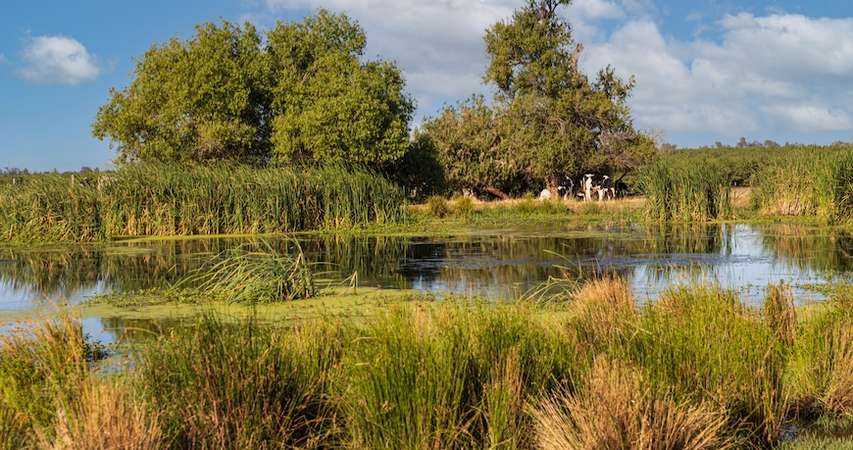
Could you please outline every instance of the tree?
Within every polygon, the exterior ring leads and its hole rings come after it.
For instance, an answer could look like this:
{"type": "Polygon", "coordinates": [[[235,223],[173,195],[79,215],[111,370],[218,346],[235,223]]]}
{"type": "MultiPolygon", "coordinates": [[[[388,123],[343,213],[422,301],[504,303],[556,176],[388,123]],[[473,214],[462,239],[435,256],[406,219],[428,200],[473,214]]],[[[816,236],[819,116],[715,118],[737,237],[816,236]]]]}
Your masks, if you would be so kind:
{"type": "Polygon", "coordinates": [[[512,182],[545,185],[555,193],[559,182],[566,177],[574,177],[587,171],[625,172],[638,166],[654,155],[655,146],[649,144],[651,140],[634,130],[627,101],[634,84],[634,80],[623,81],[617,77],[612,67],[603,68],[592,81],[577,68],[584,47],[574,41],[569,24],[560,18],[559,7],[570,5],[570,0],[528,0],[527,4],[515,12],[511,20],[497,23],[486,32],[485,40],[490,62],[484,79],[498,89],[491,107],[480,105],[473,110],[489,109],[491,116],[487,122],[478,114],[460,114],[446,110],[426,128],[430,133],[453,136],[456,129],[475,131],[473,136],[486,135],[489,139],[474,140],[480,145],[466,145],[467,153],[458,151],[461,140],[435,139],[444,163],[449,167],[448,179],[471,186],[512,182]],[[479,121],[477,125],[460,123],[468,119],[479,121]],[[455,170],[468,164],[480,167],[455,170]],[[441,130],[441,126],[449,126],[450,130],[441,130]]]}
{"type": "Polygon", "coordinates": [[[510,155],[502,153],[502,147],[499,121],[502,115],[488,106],[482,96],[474,96],[454,107],[449,105],[438,116],[424,123],[424,131],[429,137],[437,149],[438,159],[444,169],[446,180],[449,185],[457,190],[472,189],[505,198],[512,189],[519,184],[519,178],[522,173],[519,162],[510,155]]]}
{"type": "Polygon", "coordinates": [[[273,110],[275,114],[273,136],[274,158],[284,161],[305,160],[326,162],[339,161],[362,163],[378,166],[399,159],[409,147],[408,125],[414,110],[413,102],[404,92],[405,83],[399,70],[394,64],[383,61],[360,63],[367,37],[361,27],[344,16],[337,16],[322,10],[316,16],[308,18],[302,23],[287,24],[281,23],[269,34],[270,52],[278,84],[274,88],[273,110]]]}
{"type": "Polygon", "coordinates": [[[185,43],[174,38],[162,46],[152,46],[137,64],[136,77],[128,88],[120,91],[112,88],[109,101],[99,111],[93,125],[93,135],[101,140],[109,139],[118,151],[118,160],[202,161],[216,159],[252,160],[264,157],[269,152],[269,109],[267,105],[269,74],[266,68],[266,57],[260,46],[260,37],[253,26],[246,24],[242,29],[224,21],[222,26],[207,24],[196,27],[196,36],[185,43]]]}
{"type": "Polygon", "coordinates": [[[248,23],[241,28],[224,21],[221,26],[207,24],[197,27],[195,36],[184,42],[176,39],[150,49],[137,64],[134,81],[124,90],[111,90],[109,101],[100,110],[93,125],[93,134],[101,140],[109,139],[118,151],[118,160],[201,161],[228,159],[246,162],[347,162],[379,167],[402,156],[409,147],[408,127],[414,108],[411,99],[404,93],[405,83],[399,70],[394,64],[383,61],[361,62],[366,41],[364,30],[347,17],[320,10],[317,14],[296,23],[279,23],[268,33],[265,45],[253,26],[248,23]]]}

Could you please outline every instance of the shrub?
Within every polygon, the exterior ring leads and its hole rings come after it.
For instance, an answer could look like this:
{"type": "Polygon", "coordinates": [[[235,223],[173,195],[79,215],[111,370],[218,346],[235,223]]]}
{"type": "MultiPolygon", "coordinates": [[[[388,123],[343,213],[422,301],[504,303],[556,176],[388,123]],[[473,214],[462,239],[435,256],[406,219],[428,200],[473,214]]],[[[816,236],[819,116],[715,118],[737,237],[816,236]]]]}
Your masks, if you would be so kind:
{"type": "Polygon", "coordinates": [[[439,218],[443,218],[449,215],[451,211],[448,201],[444,197],[440,196],[430,196],[427,200],[427,208],[431,214],[435,217],[439,218]]]}

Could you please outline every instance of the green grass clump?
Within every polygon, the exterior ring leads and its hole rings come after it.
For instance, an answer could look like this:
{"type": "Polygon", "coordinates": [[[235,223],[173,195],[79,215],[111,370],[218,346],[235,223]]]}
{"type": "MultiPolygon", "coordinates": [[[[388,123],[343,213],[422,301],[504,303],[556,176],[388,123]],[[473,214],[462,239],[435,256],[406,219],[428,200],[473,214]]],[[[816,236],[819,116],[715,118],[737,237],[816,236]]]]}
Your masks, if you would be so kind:
{"type": "Polygon", "coordinates": [[[670,164],[666,161],[662,160],[645,168],[640,176],[640,187],[647,200],[646,211],[646,219],[657,222],[703,222],[730,218],[733,213],[731,193],[731,180],[726,177],[725,173],[712,165],[692,165],[670,164]]]}
{"type": "Polygon", "coordinates": [[[208,315],[191,328],[177,330],[143,349],[137,357],[136,384],[143,397],[159,412],[164,433],[176,448],[316,448],[336,433],[330,383],[340,356],[341,347],[347,340],[336,330],[325,327],[295,328],[286,333],[273,328],[260,327],[252,320],[231,324],[208,315]]]}
{"type": "Polygon", "coordinates": [[[471,197],[467,196],[461,196],[454,200],[453,205],[453,210],[454,214],[463,217],[469,217],[473,215],[475,209],[473,201],[471,197]]]}
{"type": "Polygon", "coordinates": [[[432,195],[427,200],[427,208],[430,213],[433,217],[440,218],[444,218],[451,214],[452,211],[450,207],[449,203],[446,198],[436,195],[432,195]]]}
{"type": "Polygon", "coordinates": [[[790,158],[768,166],[756,175],[754,182],[753,201],[754,207],[764,215],[815,216],[830,223],[841,223],[853,219],[853,150],[806,155],[796,158],[790,158]]]}
{"type": "Polygon", "coordinates": [[[186,166],[151,164],[132,164],[115,171],[84,177],[51,174],[29,175],[15,184],[0,185],[0,232],[5,240],[28,241],[91,241],[123,236],[148,236],[280,233],[305,230],[350,228],[374,224],[394,223],[402,218],[404,198],[398,187],[381,176],[367,171],[337,167],[295,168],[262,168],[236,165],[186,166]]]}
{"type": "Polygon", "coordinates": [[[222,300],[239,303],[271,303],[311,298],[317,295],[318,291],[314,281],[314,275],[297,240],[286,241],[283,251],[276,250],[268,242],[263,242],[260,249],[251,249],[246,246],[229,250],[219,256],[219,260],[209,267],[203,268],[197,273],[188,277],[183,283],[192,284],[199,295],[209,296],[213,300],[222,300]]]}
{"type": "Polygon", "coordinates": [[[779,342],[774,332],[757,313],[742,305],[734,294],[710,288],[676,288],[663,295],[656,305],[647,307],[642,311],[637,334],[626,349],[625,357],[641,367],[652,389],[670,392],[678,399],[707,401],[717,405],[730,417],[730,428],[752,442],[774,442],[781,431],[786,417],[787,405],[783,390],[783,379],[786,363],[785,345],[779,342]]]}
{"type": "Polygon", "coordinates": [[[80,325],[67,317],[56,322],[49,322],[34,328],[9,334],[0,334],[0,449],[24,448],[34,445],[39,433],[50,436],[57,417],[57,408],[66,408],[72,405],[77,393],[89,378],[91,364],[103,355],[102,349],[87,340],[80,325]]]}

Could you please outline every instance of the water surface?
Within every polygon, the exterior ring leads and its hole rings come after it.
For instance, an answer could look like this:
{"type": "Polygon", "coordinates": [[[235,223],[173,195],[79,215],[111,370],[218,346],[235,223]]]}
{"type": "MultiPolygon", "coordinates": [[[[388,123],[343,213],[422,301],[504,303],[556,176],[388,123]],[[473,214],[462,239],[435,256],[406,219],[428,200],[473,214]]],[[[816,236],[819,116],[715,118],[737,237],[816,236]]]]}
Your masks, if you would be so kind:
{"type": "MultiPolygon", "coordinates": [[[[345,236],[303,236],[298,238],[309,259],[329,280],[341,280],[356,274],[360,285],[433,292],[439,295],[454,293],[497,299],[513,298],[530,291],[551,277],[587,278],[604,272],[625,276],[641,299],[653,298],[669,285],[697,281],[709,282],[740,291],[747,302],[760,303],[766,285],[782,281],[795,287],[799,301],[821,298],[805,286],[850,279],[853,274],[853,233],[807,226],[730,224],[653,227],[639,226],[568,225],[509,230],[485,230],[456,236],[345,236]]],[[[229,247],[261,244],[258,238],[207,238],[172,240],[0,250],[0,318],[4,311],[20,311],[58,302],[78,303],[97,293],[130,291],[172,284],[229,247]]],[[[87,327],[96,331],[106,321],[88,320],[87,327]]],[[[285,239],[267,238],[273,246],[286,246],[285,239]]]]}

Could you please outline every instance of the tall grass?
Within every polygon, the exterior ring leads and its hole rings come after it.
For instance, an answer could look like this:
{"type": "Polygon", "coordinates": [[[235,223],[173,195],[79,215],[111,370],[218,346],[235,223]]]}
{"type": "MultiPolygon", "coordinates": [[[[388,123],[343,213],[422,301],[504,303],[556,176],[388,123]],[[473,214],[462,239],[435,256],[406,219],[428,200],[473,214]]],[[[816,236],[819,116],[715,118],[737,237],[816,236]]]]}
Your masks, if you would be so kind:
{"type": "Polygon", "coordinates": [[[68,345],[55,346],[51,332],[10,340],[0,353],[0,407],[0,433],[7,447],[42,445],[59,448],[104,448],[105,444],[127,448],[300,448],[491,449],[622,448],[655,449],[774,448],[790,424],[812,425],[817,417],[853,417],[851,329],[853,322],[849,298],[842,295],[809,314],[793,315],[789,292],[783,287],[771,289],[765,309],[744,306],[734,293],[710,287],[673,288],[656,302],[638,306],[625,282],[610,278],[573,290],[568,301],[537,306],[526,303],[496,305],[456,299],[395,305],[380,315],[357,322],[312,321],[280,327],[262,326],[253,319],[233,320],[212,316],[173,330],[135,351],[128,373],[118,380],[94,377],[78,332],[73,340],[76,356],[66,365],[68,345]],[[126,441],[119,440],[118,428],[126,429],[126,441]]]}
{"type": "Polygon", "coordinates": [[[658,222],[699,222],[730,218],[733,213],[731,193],[731,182],[722,170],[710,165],[669,164],[665,161],[660,161],[645,168],[639,179],[640,189],[647,199],[646,212],[647,219],[658,222]]]}
{"type": "Polygon", "coordinates": [[[314,276],[298,241],[294,239],[285,243],[283,251],[276,250],[268,242],[262,241],[260,250],[243,246],[225,251],[211,267],[204,267],[181,282],[179,286],[185,284],[194,285],[193,289],[199,295],[208,296],[216,299],[240,303],[270,303],[312,298],[319,292],[314,281],[314,276]]]}
{"type": "Polygon", "coordinates": [[[54,322],[49,322],[37,327],[24,329],[12,334],[0,334],[0,449],[22,448],[34,445],[38,434],[50,436],[57,417],[57,409],[71,406],[79,391],[89,379],[91,363],[101,356],[101,350],[86,339],[79,324],[67,318],[54,322]]]}
{"type": "Polygon", "coordinates": [[[829,222],[844,222],[853,219],[853,148],[845,151],[804,155],[797,158],[789,158],[768,166],[757,174],[753,183],[754,188],[753,199],[754,206],[762,213],[768,215],[815,216],[829,222]]]}
{"type": "Polygon", "coordinates": [[[5,240],[88,241],[124,236],[198,235],[283,232],[327,228],[344,228],[398,221],[403,213],[403,194],[397,186],[378,175],[361,170],[336,167],[306,168],[260,168],[245,166],[183,166],[148,164],[126,166],[115,172],[83,177],[50,174],[25,176],[19,183],[0,186],[0,231],[5,240]]]}

